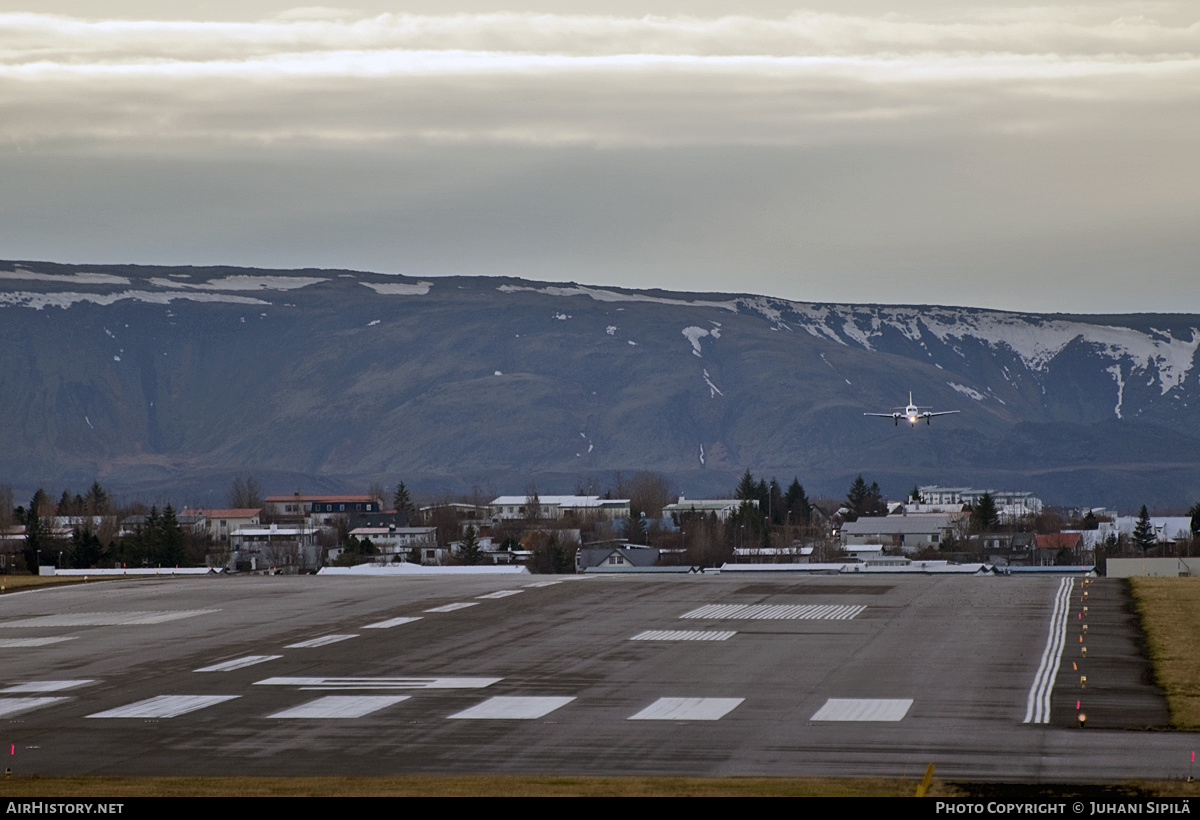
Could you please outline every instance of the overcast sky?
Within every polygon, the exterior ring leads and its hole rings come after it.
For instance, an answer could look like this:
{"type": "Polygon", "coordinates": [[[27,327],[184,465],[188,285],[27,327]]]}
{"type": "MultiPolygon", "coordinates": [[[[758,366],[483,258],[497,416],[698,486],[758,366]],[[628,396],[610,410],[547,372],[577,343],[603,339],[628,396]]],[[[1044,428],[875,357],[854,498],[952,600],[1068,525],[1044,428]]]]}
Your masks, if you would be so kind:
{"type": "Polygon", "coordinates": [[[1200,2],[977,3],[972,0],[773,2],[590,2],[447,0],[305,8],[268,0],[177,2],[120,0],[0,1],[0,258],[56,261],[354,268],[415,275],[483,274],[673,290],[752,292],[806,301],[934,303],[1059,312],[1200,312],[1200,2]]]}

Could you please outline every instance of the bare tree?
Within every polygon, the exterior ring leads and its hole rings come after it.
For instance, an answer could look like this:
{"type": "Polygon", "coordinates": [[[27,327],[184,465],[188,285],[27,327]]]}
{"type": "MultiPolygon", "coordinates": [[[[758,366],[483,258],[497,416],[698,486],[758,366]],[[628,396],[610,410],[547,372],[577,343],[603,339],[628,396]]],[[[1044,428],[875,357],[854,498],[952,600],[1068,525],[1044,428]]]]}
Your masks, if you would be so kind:
{"type": "Polygon", "coordinates": [[[531,483],[527,489],[525,509],[525,516],[528,521],[535,522],[541,519],[542,515],[542,511],[540,501],[536,484],[531,483]]]}
{"type": "Polygon", "coordinates": [[[628,485],[631,517],[637,517],[644,515],[648,519],[660,518],[662,509],[677,497],[668,479],[660,474],[652,472],[639,472],[634,474],[628,485]]]}
{"type": "Polygon", "coordinates": [[[8,530],[14,524],[14,512],[13,493],[11,485],[0,485],[0,531],[8,530]]]}
{"type": "Polygon", "coordinates": [[[378,503],[380,512],[387,508],[384,486],[381,482],[377,481],[370,484],[369,493],[378,503]]]}
{"type": "Polygon", "coordinates": [[[250,509],[262,507],[263,503],[261,486],[252,476],[238,476],[234,480],[229,499],[229,507],[235,509],[250,509]]]}

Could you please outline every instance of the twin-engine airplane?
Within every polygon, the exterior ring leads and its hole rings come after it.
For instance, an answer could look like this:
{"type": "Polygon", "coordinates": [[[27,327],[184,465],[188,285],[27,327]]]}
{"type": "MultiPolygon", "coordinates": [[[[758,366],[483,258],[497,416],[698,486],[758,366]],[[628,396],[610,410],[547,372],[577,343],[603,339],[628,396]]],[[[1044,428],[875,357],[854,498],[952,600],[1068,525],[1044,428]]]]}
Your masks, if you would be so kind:
{"type": "Polygon", "coordinates": [[[897,426],[900,420],[905,420],[914,425],[920,420],[924,419],[928,425],[932,417],[954,414],[962,411],[953,411],[933,412],[928,408],[921,408],[913,403],[912,394],[910,390],[909,403],[904,408],[897,407],[890,413],[864,413],[865,416],[890,417],[897,426]]]}

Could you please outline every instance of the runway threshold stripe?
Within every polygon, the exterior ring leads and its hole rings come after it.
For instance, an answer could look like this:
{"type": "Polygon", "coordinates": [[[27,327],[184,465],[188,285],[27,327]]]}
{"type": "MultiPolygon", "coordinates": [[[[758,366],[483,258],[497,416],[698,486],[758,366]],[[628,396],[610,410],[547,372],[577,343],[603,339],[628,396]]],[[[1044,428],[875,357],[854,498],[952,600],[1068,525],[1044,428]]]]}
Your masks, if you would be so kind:
{"type": "Polygon", "coordinates": [[[34,681],[11,685],[0,690],[0,694],[35,693],[56,692],[96,682],[92,679],[74,679],[72,680],[56,680],[34,681]]]}
{"type": "Polygon", "coordinates": [[[360,718],[410,698],[406,695],[370,696],[346,696],[330,695],[299,706],[269,715],[270,719],[349,719],[360,718]]]}
{"type": "Polygon", "coordinates": [[[809,720],[818,721],[866,722],[870,721],[889,722],[898,721],[904,718],[913,703],[913,699],[829,699],[809,720]]]}
{"type": "Polygon", "coordinates": [[[470,607],[477,606],[477,602],[474,601],[470,602],[461,602],[453,603],[425,610],[426,612],[435,613],[446,613],[470,607]]]}
{"type": "Polygon", "coordinates": [[[848,620],[854,618],[866,609],[866,605],[846,605],[814,604],[800,605],[778,604],[712,604],[692,610],[680,616],[681,619],[746,620],[848,620]]]}
{"type": "Polygon", "coordinates": [[[449,716],[449,719],[525,720],[541,718],[576,699],[570,696],[498,696],[458,713],[449,716]]]}
{"type": "Polygon", "coordinates": [[[288,645],[284,648],[314,648],[323,646],[358,637],[358,634],[335,634],[323,636],[293,644],[288,645]]]}
{"type": "Polygon", "coordinates": [[[202,610],[154,611],[103,612],[97,613],[77,613],[42,616],[0,623],[0,627],[8,628],[19,627],[24,628],[92,626],[115,626],[156,624],[218,612],[215,608],[202,610]]]}
{"type": "Polygon", "coordinates": [[[351,678],[319,677],[274,677],[255,682],[255,685],[294,686],[311,690],[400,689],[461,689],[484,688],[502,680],[502,678],[462,677],[429,678],[407,677],[351,678]]]}
{"type": "Polygon", "coordinates": [[[727,640],[737,634],[736,631],[714,631],[664,630],[646,630],[629,638],[629,640],[662,641],[722,641],[727,640]]]}
{"type": "Polygon", "coordinates": [[[388,629],[396,626],[421,620],[421,616],[414,616],[410,617],[398,617],[382,621],[368,625],[362,628],[369,629],[388,629]]]}
{"type": "Polygon", "coordinates": [[[1051,696],[1055,680],[1060,666],[1062,653],[1065,643],[1069,609],[1070,594],[1073,587],[1073,578],[1062,578],[1057,591],[1047,636],[1047,641],[1027,699],[1027,707],[1023,723],[1048,723],[1050,719],[1051,696]]]}
{"type": "Polygon", "coordinates": [[[102,712],[85,716],[89,718],[171,718],[199,710],[240,697],[236,695],[163,695],[102,712]]]}
{"type": "Polygon", "coordinates": [[[244,668],[265,662],[282,658],[282,655],[251,655],[212,665],[194,670],[196,672],[226,672],[244,668]]]}
{"type": "Polygon", "coordinates": [[[74,640],[76,636],[64,636],[62,637],[20,638],[14,639],[0,639],[0,648],[18,648],[44,646],[74,640]]]}
{"type": "Polygon", "coordinates": [[[57,702],[71,699],[64,697],[28,697],[24,698],[0,698],[0,717],[7,717],[47,706],[57,702]]]}
{"type": "Polygon", "coordinates": [[[745,698],[661,698],[627,719],[632,720],[681,720],[712,721],[719,720],[743,702],[745,698]]]}
{"type": "Polygon", "coordinates": [[[478,596],[477,599],[498,599],[524,593],[522,589],[510,589],[508,590],[502,590],[478,596]]]}

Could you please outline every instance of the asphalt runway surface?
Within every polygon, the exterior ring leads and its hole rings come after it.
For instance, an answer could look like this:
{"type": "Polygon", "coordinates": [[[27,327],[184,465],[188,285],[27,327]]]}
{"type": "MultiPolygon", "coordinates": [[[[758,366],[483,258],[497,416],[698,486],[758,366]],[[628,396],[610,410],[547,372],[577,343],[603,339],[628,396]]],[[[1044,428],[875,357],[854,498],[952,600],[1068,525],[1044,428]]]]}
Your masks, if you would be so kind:
{"type": "Polygon", "coordinates": [[[1075,783],[1187,777],[1196,735],[1122,728],[1166,725],[1166,706],[1148,678],[1121,582],[1035,577],[877,576],[872,577],[728,575],[680,576],[217,577],[113,581],[0,596],[0,740],[16,775],[370,775],[412,773],[467,774],[889,776],[920,777],[932,761],[940,778],[1075,783]],[[1079,711],[1088,713],[1087,729],[1076,726],[1079,711]]]}

